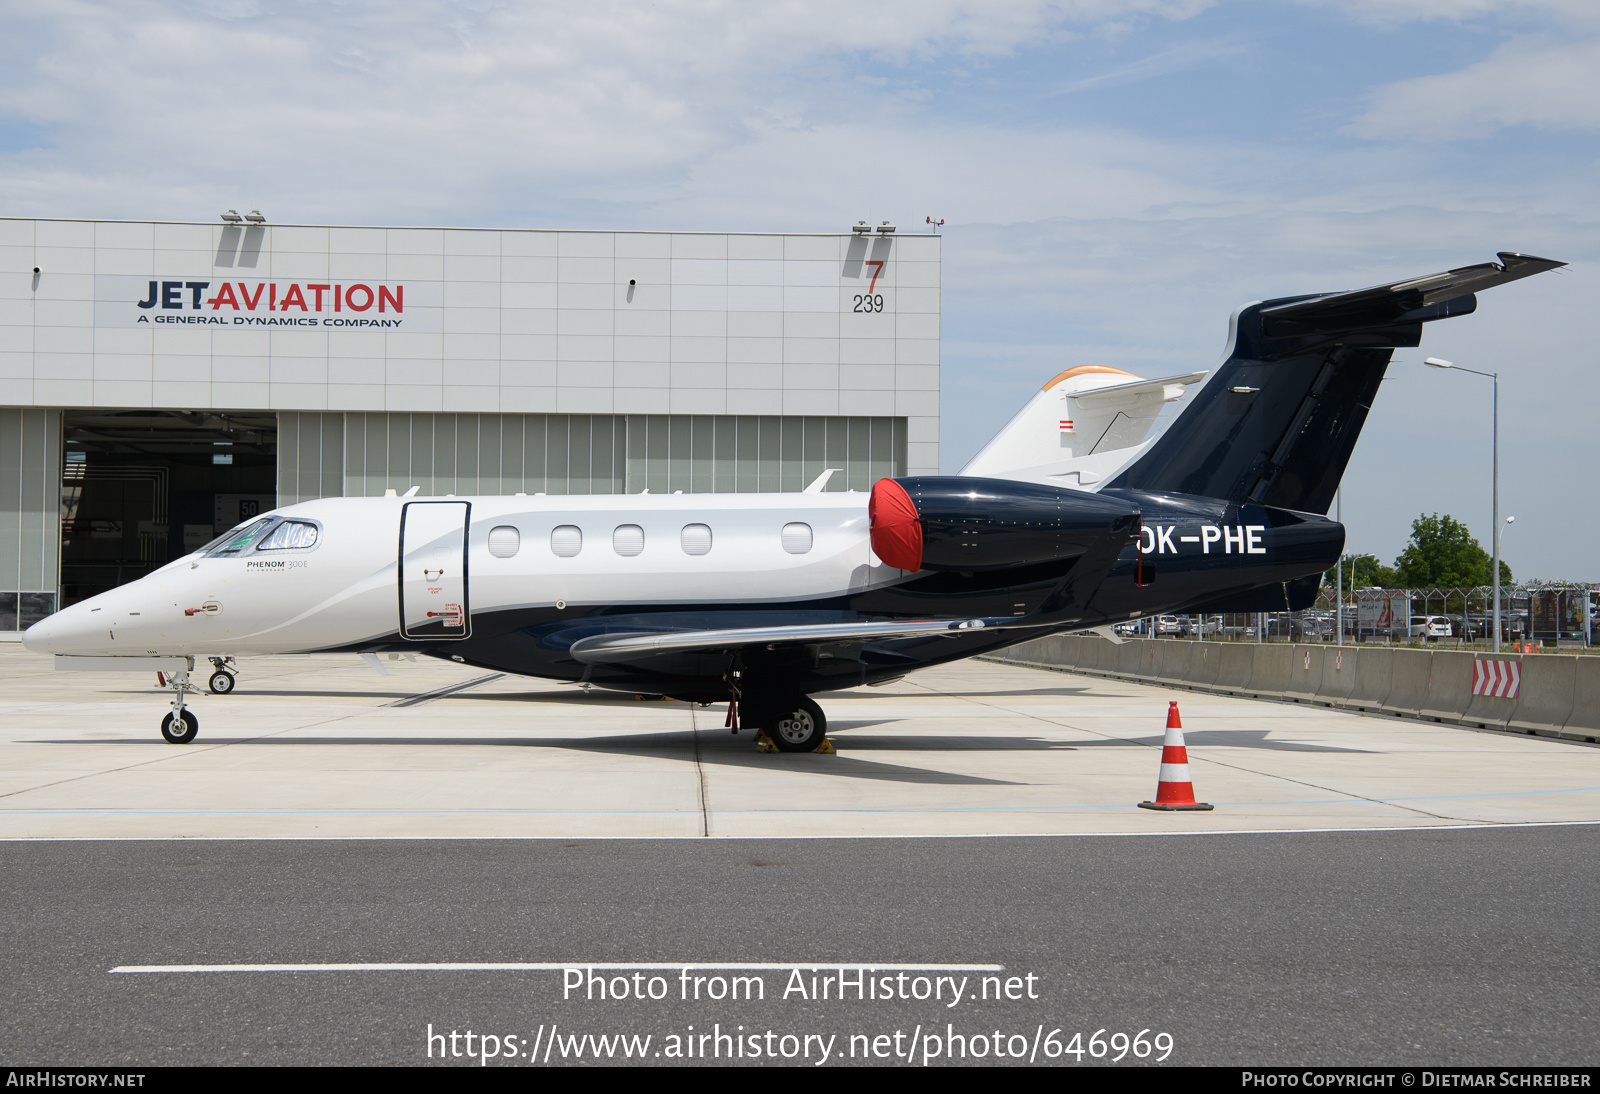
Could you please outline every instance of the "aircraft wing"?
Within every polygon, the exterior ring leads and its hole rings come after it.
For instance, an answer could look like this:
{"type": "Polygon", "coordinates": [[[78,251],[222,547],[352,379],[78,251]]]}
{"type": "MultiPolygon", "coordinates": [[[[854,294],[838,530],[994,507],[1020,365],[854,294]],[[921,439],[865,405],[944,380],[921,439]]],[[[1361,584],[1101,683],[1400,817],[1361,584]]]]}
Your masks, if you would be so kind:
{"type": "Polygon", "coordinates": [[[1261,311],[1264,332],[1270,337],[1383,326],[1391,323],[1421,321],[1472,312],[1476,305],[1473,293],[1566,265],[1565,262],[1510,252],[1499,252],[1500,262],[1488,262],[1383,285],[1278,304],[1269,303],[1261,311]],[[1426,308],[1431,311],[1421,314],[1410,314],[1426,308]]]}
{"type": "Polygon", "coordinates": [[[675,654],[726,651],[756,647],[775,648],[807,645],[856,643],[903,638],[958,634],[1001,623],[982,619],[870,622],[862,623],[806,624],[782,626],[596,635],[580,639],[569,648],[572,655],[581,662],[592,664],[635,662],[675,654]]]}

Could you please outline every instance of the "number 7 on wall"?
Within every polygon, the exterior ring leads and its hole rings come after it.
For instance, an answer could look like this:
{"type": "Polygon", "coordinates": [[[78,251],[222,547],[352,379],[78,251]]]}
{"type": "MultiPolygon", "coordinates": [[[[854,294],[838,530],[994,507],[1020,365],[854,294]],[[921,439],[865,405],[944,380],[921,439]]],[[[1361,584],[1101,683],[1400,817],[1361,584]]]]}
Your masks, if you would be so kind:
{"type": "Polygon", "coordinates": [[[887,260],[881,260],[875,261],[869,260],[864,262],[864,265],[874,267],[874,273],[869,288],[869,295],[875,291],[875,284],[878,277],[882,272],[887,260]]]}

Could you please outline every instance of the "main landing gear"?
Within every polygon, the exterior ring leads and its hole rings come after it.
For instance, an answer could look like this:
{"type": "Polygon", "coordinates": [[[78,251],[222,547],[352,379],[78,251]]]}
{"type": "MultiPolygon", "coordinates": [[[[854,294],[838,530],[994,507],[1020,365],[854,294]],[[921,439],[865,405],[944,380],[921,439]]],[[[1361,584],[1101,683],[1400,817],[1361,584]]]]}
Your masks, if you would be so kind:
{"type": "Polygon", "coordinates": [[[193,658],[187,658],[187,669],[170,675],[158,674],[161,683],[173,691],[172,710],[163,719],[161,725],[162,736],[170,744],[187,744],[196,737],[198,730],[198,720],[192,712],[186,709],[186,695],[199,692],[190,682],[189,674],[194,664],[193,658]]]}
{"type": "Polygon", "coordinates": [[[235,674],[238,670],[232,657],[210,657],[210,661],[214,670],[208,681],[209,690],[215,694],[223,695],[231,693],[235,686],[235,674]],[[234,669],[231,673],[226,666],[233,665],[234,669]]]}
{"type": "Polygon", "coordinates": [[[796,701],[780,704],[785,709],[767,718],[761,726],[767,737],[778,750],[784,752],[816,752],[823,746],[826,740],[827,722],[821,707],[809,697],[801,697],[796,701]]]}

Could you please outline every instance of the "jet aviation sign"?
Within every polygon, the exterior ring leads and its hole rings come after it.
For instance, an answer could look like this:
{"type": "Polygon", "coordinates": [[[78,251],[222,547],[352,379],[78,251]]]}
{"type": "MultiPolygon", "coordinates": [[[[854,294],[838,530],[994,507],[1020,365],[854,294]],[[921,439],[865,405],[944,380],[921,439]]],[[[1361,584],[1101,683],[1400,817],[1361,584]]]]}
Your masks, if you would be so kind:
{"type": "Polygon", "coordinates": [[[287,328],[352,329],[434,332],[442,330],[442,284],[438,282],[390,282],[325,279],[321,281],[96,276],[96,326],[194,326],[216,328],[287,328]]]}

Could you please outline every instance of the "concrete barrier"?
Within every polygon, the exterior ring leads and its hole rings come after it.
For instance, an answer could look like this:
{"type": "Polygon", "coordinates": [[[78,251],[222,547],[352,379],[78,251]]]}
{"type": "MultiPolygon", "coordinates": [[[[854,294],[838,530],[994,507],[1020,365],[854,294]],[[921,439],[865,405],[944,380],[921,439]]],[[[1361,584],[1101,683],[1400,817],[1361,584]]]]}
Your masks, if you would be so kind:
{"type": "Polygon", "coordinates": [[[1299,645],[1293,647],[1289,676],[1282,697],[1295,702],[1310,703],[1316,701],[1323,674],[1323,661],[1328,652],[1323,646],[1299,645]]]}
{"type": "Polygon", "coordinates": [[[1577,657],[1564,657],[1557,655],[1536,655],[1523,659],[1518,701],[1506,728],[1528,732],[1559,733],[1573,715],[1576,686],[1577,657]]]}
{"type": "Polygon", "coordinates": [[[1549,654],[1509,659],[1521,661],[1520,695],[1517,700],[1471,695],[1474,655],[1464,651],[1242,643],[1191,642],[1163,639],[1140,639],[1114,644],[1098,636],[1053,636],[1022,643],[999,655],[998,659],[1229,694],[1307,702],[1481,727],[1540,733],[1600,743],[1600,657],[1549,654]]]}
{"type": "Polygon", "coordinates": [[[1199,673],[1198,669],[1201,653],[1197,643],[1186,641],[1175,641],[1167,644],[1163,657],[1161,681],[1173,686],[1192,687],[1199,673]]]}
{"type": "Polygon", "coordinates": [[[1118,648],[1118,655],[1110,670],[1121,675],[1130,676],[1147,675],[1151,658],[1147,650],[1154,640],[1138,639],[1126,642],[1118,648]]]}
{"type": "Polygon", "coordinates": [[[1045,654],[1048,638],[1034,639],[1011,646],[1004,650],[1003,655],[1009,660],[1029,664],[1048,664],[1045,654]]]}
{"type": "Polygon", "coordinates": [[[1470,705],[1474,657],[1470,651],[1435,651],[1432,656],[1431,674],[1427,693],[1419,712],[1422,718],[1440,722],[1460,723],[1470,705]]]}
{"type": "Polygon", "coordinates": [[[1197,644],[1199,648],[1191,663],[1194,671],[1192,682],[1195,686],[1209,689],[1214,686],[1221,664],[1221,645],[1213,642],[1202,642],[1197,644]]]}
{"type": "Polygon", "coordinates": [[[1573,711],[1563,730],[1563,736],[1594,742],[1600,741],[1600,656],[1578,656],[1576,660],[1575,686],[1573,711]]]}
{"type": "Polygon", "coordinates": [[[1383,698],[1380,709],[1388,714],[1417,716],[1428,698],[1433,652],[1424,650],[1396,649],[1390,653],[1393,662],[1391,684],[1388,694],[1383,698]]]}
{"type": "MultiPolygon", "coordinates": [[[[1516,707],[1517,700],[1484,695],[1470,695],[1470,681],[1468,685],[1469,704],[1461,719],[1462,724],[1484,728],[1504,729],[1516,707]]],[[[1497,658],[1490,656],[1483,659],[1513,660],[1526,665],[1523,657],[1502,654],[1497,658]]]]}
{"type": "Polygon", "coordinates": [[[1078,666],[1089,671],[1099,672],[1108,671],[1109,666],[1114,666],[1120,646],[1107,639],[1100,638],[1087,643],[1078,666]]]}
{"type": "Polygon", "coordinates": [[[1229,694],[1244,694],[1253,671],[1255,645],[1226,643],[1221,645],[1218,672],[1213,687],[1229,694]]]}
{"type": "Polygon", "coordinates": [[[1345,705],[1354,687],[1356,676],[1357,659],[1361,651],[1355,646],[1344,647],[1336,646],[1325,651],[1323,662],[1323,676],[1316,692],[1316,701],[1329,706],[1339,707],[1345,705]]]}
{"type": "Polygon", "coordinates": [[[1357,664],[1356,680],[1350,692],[1342,705],[1366,711],[1380,711],[1392,684],[1394,651],[1390,649],[1367,648],[1363,650],[1357,664]]]}
{"type": "Polygon", "coordinates": [[[1290,683],[1292,666],[1294,659],[1294,646],[1285,644],[1263,644],[1252,647],[1254,651],[1251,675],[1245,689],[1246,693],[1259,697],[1281,699],[1290,683]]]}

